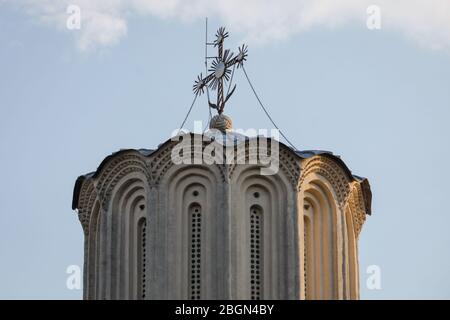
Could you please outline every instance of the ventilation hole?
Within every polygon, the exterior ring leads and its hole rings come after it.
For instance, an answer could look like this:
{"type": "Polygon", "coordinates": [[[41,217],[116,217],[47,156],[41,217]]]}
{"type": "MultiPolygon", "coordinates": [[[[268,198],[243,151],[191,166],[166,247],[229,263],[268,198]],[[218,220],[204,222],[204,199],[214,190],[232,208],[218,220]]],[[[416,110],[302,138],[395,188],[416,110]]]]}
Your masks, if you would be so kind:
{"type": "MultiPolygon", "coordinates": [[[[147,223],[145,219],[145,218],[143,218],[144,220],[140,223],[139,228],[140,238],[139,240],[141,244],[141,252],[140,257],[141,261],[139,266],[140,270],[141,280],[140,279],[141,289],[141,298],[145,300],[146,294],[146,274],[145,276],[146,270],[146,231],[147,223]]],[[[139,209],[144,210],[145,209],[145,205],[141,205],[139,209]]]]}
{"type": "Polygon", "coordinates": [[[145,208],[145,205],[143,204],[142,204],[138,207],[142,210],[146,209],[145,208]]]}
{"type": "MultiPolygon", "coordinates": [[[[189,266],[191,270],[189,290],[189,293],[192,300],[196,300],[201,299],[201,292],[200,294],[201,284],[200,272],[201,264],[201,209],[199,206],[194,206],[190,208],[190,226],[191,230],[190,237],[190,249],[192,254],[189,260],[189,266]]],[[[193,193],[194,196],[198,196],[199,192],[195,190],[193,193]]]]}
{"type": "Polygon", "coordinates": [[[259,198],[260,196],[259,192],[254,192],[253,195],[255,198],[259,198]]]}
{"type": "MultiPolygon", "coordinates": [[[[251,242],[249,259],[250,263],[250,272],[251,276],[250,283],[251,292],[250,299],[255,300],[261,299],[262,295],[262,285],[260,279],[262,274],[260,266],[262,263],[261,255],[260,254],[262,246],[262,241],[260,237],[260,230],[262,230],[262,216],[261,212],[259,208],[252,207],[250,211],[250,244],[251,242]]],[[[257,197],[255,191],[254,196],[257,197]]]]}
{"type": "Polygon", "coordinates": [[[193,196],[197,197],[199,194],[200,193],[196,190],[194,191],[193,192],[193,196]]]}

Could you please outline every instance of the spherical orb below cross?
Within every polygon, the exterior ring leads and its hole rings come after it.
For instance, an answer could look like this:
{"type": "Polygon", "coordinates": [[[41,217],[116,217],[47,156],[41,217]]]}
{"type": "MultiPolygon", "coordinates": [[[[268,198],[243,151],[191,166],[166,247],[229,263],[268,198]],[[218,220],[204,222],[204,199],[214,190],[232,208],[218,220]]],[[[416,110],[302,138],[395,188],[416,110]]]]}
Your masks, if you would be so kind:
{"type": "Polygon", "coordinates": [[[215,115],[211,120],[209,126],[210,129],[216,129],[221,131],[224,132],[228,130],[232,129],[232,119],[222,113],[222,114],[215,115]]]}

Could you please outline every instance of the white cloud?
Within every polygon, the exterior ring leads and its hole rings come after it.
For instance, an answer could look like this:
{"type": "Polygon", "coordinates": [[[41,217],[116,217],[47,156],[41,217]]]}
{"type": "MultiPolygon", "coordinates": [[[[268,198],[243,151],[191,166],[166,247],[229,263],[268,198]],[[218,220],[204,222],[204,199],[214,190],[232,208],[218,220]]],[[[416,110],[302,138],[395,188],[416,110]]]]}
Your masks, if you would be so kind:
{"type": "Polygon", "coordinates": [[[79,49],[86,50],[99,46],[108,46],[116,44],[127,33],[127,20],[134,15],[150,15],[166,19],[178,19],[182,21],[190,21],[208,16],[214,19],[220,18],[230,30],[242,30],[248,37],[263,43],[287,38],[315,27],[337,28],[346,24],[365,26],[367,7],[374,4],[381,8],[382,20],[382,32],[392,31],[399,32],[422,45],[435,49],[450,49],[450,0],[444,0],[246,0],[48,0],[4,0],[4,2],[17,6],[43,21],[63,29],[67,18],[66,9],[68,5],[73,4],[80,6],[82,13],[82,27],[77,38],[79,49]]]}

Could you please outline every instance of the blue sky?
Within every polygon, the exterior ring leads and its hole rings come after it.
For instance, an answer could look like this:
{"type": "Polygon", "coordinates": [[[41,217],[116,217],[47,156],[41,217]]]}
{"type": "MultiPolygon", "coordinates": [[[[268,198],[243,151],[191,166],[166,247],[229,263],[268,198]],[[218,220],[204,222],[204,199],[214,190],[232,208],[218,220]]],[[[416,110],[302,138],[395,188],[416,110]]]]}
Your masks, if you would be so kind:
{"type": "MultiPolygon", "coordinates": [[[[299,149],[325,149],[340,155],[354,173],[369,178],[373,194],[373,215],[367,219],[360,238],[361,297],[366,299],[403,298],[450,298],[450,232],[449,188],[450,128],[450,29],[442,20],[450,21],[448,7],[433,21],[428,19],[425,2],[419,27],[387,5],[381,30],[368,30],[364,19],[354,19],[353,10],[331,12],[336,21],[323,24],[327,17],[320,16],[317,23],[293,25],[291,29],[268,14],[269,8],[259,13],[274,24],[264,24],[256,18],[247,23],[233,20],[225,9],[214,11],[210,17],[210,36],[219,25],[225,24],[232,31],[226,46],[234,50],[245,40],[250,47],[246,68],[264,102],[280,127],[299,149]],[[368,290],[365,284],[367,267],[374,264],[381,267],[381,290],[368,290]],[[337,23],[340,14],[347,23],[337,23]]],[[[83,233],[76,214],[70,209],[73,185],[78,175],[94,170],[107,155],[122,148],[154,148],[169,137],[172,131],[179,126],[192,100],[192,84],[198,74],[204,70],[204,11],[196,15],[177,12],[176,6],[162,9],[155,5],[121,15],[112,9],[94,8],[126,23],[125,31],[115,26],[105,31],[111,24],[94,25],[90,17],[85,29],[70,31],[57,24],[66,13],[39,8],[34,1],[0,1],[0,162],[3,168],[0,189],[0,298],[81,299],[82,291],[66,289],[66,266],[83,263],[83,233]],[[16,3],[27,3],[28,7],[16,3]]],[[[237,128],[271,128],[271,124],[259,108],[242,74],[234,75],[238,86],[226,109],[237,128]]],[[[203,96],[195,106],[188,123],[191,128],[194,120],[206,120],[208,116],[206,101],[203,96]]],[[[430,7],[442,2],[430,1],[430,7]]],[[[288,14],[280,8],[279,15],[288,14]]],[[[45,0],[49,7],[53,0],[45,0]]]]}

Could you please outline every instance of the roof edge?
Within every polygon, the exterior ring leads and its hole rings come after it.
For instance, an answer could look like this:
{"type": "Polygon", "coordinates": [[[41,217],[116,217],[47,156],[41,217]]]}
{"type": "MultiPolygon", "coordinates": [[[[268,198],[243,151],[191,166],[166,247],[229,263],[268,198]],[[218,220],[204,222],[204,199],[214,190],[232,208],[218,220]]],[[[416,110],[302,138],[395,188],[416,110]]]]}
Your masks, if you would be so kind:
{"type": "MultiPolygon", "coordinates": [[[[75,210],[78,208],[79,195],[84,182],[88,179],[97,177],[102,170],[111,159],[127,152],[135,152],[140,154],[141,156],[148,157],[157,152],[165,148],[172,141],[172,137],[159,145],[157,149],[122,149],[107,156],[103,160],[94,172],[82,175],[77,178],[74,187],[72,201],[72,209],[75,210]]],[[[324,156],[330,158],[341,166],[351,181],[359,181],[362,185],[364,191],[364,197],[369,205],[368,210],[369,214],[371,214],[370,206],[372,197],[368,180],[365,178],[353,175],[350,170],[340,156],[336,155],[329,151],[321,150],[306,150],[302,151],[293,149],[282,142],[278,141],[281,145],[292,152],[297,158],[306,159],[316,156],[324,156]]],[[[257,137],[247,137],[247,140],[262,138],[259,136],[257,137]]],[[[199,134],[188,132],[192,137],[199,134]]],[[[267,139],[271,139],[270,137],[266,137],[267,139]]]]}

